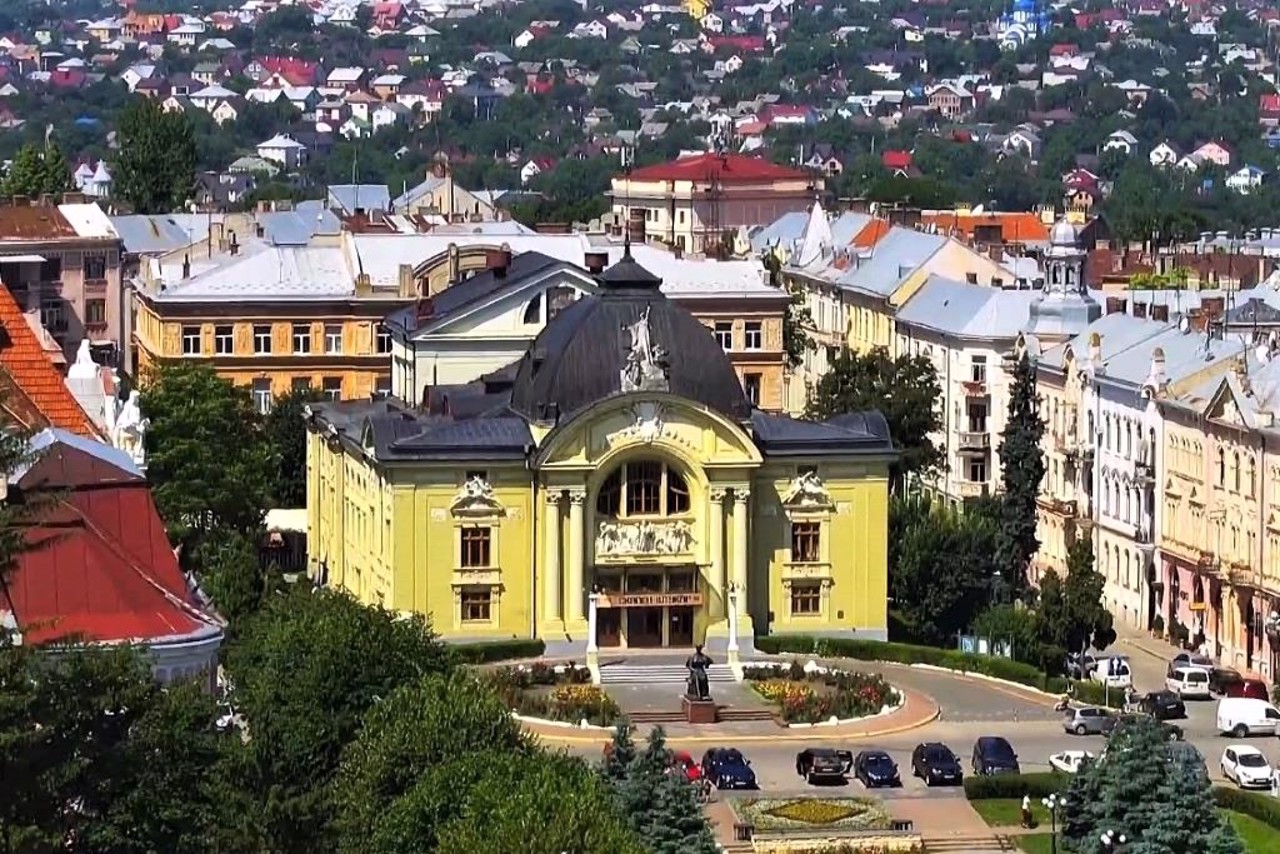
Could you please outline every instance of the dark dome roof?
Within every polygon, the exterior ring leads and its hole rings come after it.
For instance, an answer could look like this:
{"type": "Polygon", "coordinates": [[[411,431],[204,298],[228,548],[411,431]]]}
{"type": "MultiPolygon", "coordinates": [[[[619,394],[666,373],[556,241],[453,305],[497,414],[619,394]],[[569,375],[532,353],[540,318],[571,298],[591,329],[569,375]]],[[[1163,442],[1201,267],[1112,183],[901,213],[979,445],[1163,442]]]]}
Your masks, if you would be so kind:
{"type": "Polygon", "coordinates": [[[541,332],[520,361],[512,392],[511,409],[533,421],[554,421],[623,391],[622,375],[632,346],[629,329],[646,317],[654,349],[661,348],[666,367],[665,387],[669,393],[702,403],[738,421],[749,418],[752,410],[730,361],[712,333],[688,311],[667,299],[659,288],[661,280],[633,260],[628,249],[622,259],[599,276],[600,294],[583,298],[558,314],[541,332]]]}

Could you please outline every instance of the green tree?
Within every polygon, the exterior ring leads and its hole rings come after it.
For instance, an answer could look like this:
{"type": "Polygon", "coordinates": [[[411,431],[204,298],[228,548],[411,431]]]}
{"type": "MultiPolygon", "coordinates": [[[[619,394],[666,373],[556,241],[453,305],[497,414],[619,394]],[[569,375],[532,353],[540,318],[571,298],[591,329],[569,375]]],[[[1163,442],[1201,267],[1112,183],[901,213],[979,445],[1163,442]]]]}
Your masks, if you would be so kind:
{"type": "Polygon", "coordinates": [[[152,424],[147,433],[148,475],[159,512],[169,528],[171,537],[193,551],[215,530],[252,534],[259,530],[268,504],[274,458],[248,391],[217,376],[209,364],[184,363],[161,366],[143,379],[142,408],[152,424]]]}
{"type": "Polygon", "coordinates": [[[600,776],[612,789],[617,809],[652,854],[713,854],[717,849],[707,821],[697,803],[694,791],[683,774],[671,773],[670,752],[667,748],[663,729],[657,726],[651,731],[644,751],[638,753],[626,722],[620,722],[615,729],[613,740],[600,766],[600,776]]]}
{"type": "Polygon", "coordinates": [[[120,114],[117,133],[119,146],[115,155],[113,178],[113,193],[132,207],[136,213],[149,214],[164,213],[183,208],[193,193],[198,156],[194,131],[190,118],[182,111],[167,112],[154,100],[138,96],[120,114]]]}
{"type": "Polygon", "coordinates": [[[1160,724],[1141,719],[1121,723],[1110,737],[1105,758],[1087,764],[1071,780],[1066,796],[1062,837],[1076,854],[1109,854],[1099,837],[1108,830],[1128,838],[1124,851],[1134,854],[1243,854],[1243,846],[1227,822],[1216,812],[1209,779],[1200,758],[1182,753],[1171,754],[1160,724]]]}
{"type": "Polygon", "coordinates": [[[1003,491],[1000,497],[1000,525],[996,542],[996,567],[1005,590],[1017,595],[1026,588],[1028,565],[1040,546],[1036,533],[1036,500],[1044,473],[1044,463],[1040,443],[1044,430],[1044,423],[1040,416],[1035,380],[1035,368],[1028,354],[1024,353],[1015,365],[1006,423],[998,449],[1001,462],[1003,491]]]}
{"type": "Polygon", "coordinates": [[[930,436],[941,429],[940,410],[941,389],[932,362],[924,355],[891,357],[883,347],[864,354],[845,349],[830,366],[813,391],[807,410],[808,417],[824,420],[848,413],[877,410],[886,418],[895,447],[901,456],[892,469],[891,480],[895,493],[900,493],[907,477],[912,474],[927,479],[944,464],[943,453],[933,443],[930,436]]]}
{"type": "Polygon", "coordinates": [[[922,498],[894,498],[891,505],[891,525],[889,591],[894,605],[922,641],[942,645],[950,644],[957,633],[972,626],[975,619],[990,601],[991,581],[995,566],[992,556],[999,525],[988,513],[976,508],[960,513],[922,498]]]}
{"type": "MultiPolygon", "coordinates": [[[[499,697],[469,672],[457,672],[448,677],[432,676],[400,688],[370,710],[356,740],[346,747],[333,785],[335,817],[341,851],[363,852],[380,818],[395,800],[408,793],[429,770],[474,752],[487,750],[497,753],[528,753],[534,746],[499,697]]],[[[456,781],[445,787],[458,799],[465,802],[467,792],[456,781]]],[[[417,843],[419,847],[430,848],[435,836],[434,831],[417,843]]]]}
{"type": "Polygon", "coordinates": [[[288,595],[270,597],[264,608],[240,627],[240,636],[227,655],[227,667],[235,683],[234,700],[246,718],[252,735],[248,742],[248,786],[263,806],[262,821],[268,849],[278,852],[310,852],[327,848],[331,805],[327,787],[337,768],[343,748],[354,739],[369,708],[393,694],[397,688],[429,675],[452,670],[452,657],[421,617],[403,618],[384,609],[364,606],[344,594],[295,587],[288,595]]]}
{"type": "Polygon", "coordinates": [[[304,410],[308,404],[324,399],[321,390],[310,388],[302,390],[294,390],[274,401],[271,409],[265,418],[265,432],[274,452],[276,462],[271,495],[275,506],[283,508],[300,508],[306,505],[306,428],[304,410]]]}
{"type": "Polygon", "coordinates": [[[58,146],[49,139],[41,147],[29,142],[18,150],[0,188],[0,195],[9,196],[22,195],[34,198],[44,194],[57,194],[65,192],[70,187],[70,172],[65,158],[58,146]]]}
{"type": "Polygon", "coordinates": [[[1043,643],[1053,647],[1052,657],[1060,661],[1061,653],[1082,651],[1090,645],[1102,650],[1114,641],[1113,618],[1102,602],[1105,579],[1095,568],[1091,540],[1080,535],[1068,547],[1066,578],[1062,580],[1054,570],[1048,569],[1042,577],[1039,603],[1037,608],[1043,643]]]}
{"type": "Polygon", "coordinates": [[[230,622],[228,635],[233,636],[243,621],[258,611],[269,588],[267,575],[262,568],[258,545],[260,539],[255,535],[248,535],[232,530],[219,530],[198,547],[195,563],[202,588],[211,598],[219,613],[230,622]]]}

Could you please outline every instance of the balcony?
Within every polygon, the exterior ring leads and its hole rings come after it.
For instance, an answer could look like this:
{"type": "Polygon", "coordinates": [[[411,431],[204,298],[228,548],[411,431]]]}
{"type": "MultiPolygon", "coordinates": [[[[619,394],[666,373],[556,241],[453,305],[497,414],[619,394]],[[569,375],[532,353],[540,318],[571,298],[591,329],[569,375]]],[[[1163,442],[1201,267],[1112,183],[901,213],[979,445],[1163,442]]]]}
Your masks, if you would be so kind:
{"type": "Polygon", "coordinates": [[[990,434],[984,431],[958,431],[958,446],[961,453],[978,454],[984,454],[990,449],[990,434]]]}
{"type": "Polygon", "coordinates": [[[462,569],[455,569],[452,574],[451,585],[455,587],[466,586],[497,586],[501,584],[501,571],[495,568],[491,569],[483,569],[466,568],[462,569]]]}
{"type": "Polygon", "coordinates": [[[1154,479],[1154,469],[1151,463],[1147,462],[1139,462],[1134,465],[1135,478],[1142,485],[1150,484],[1154,479]]]}
{"type": "Polygon", "coordinates": [[[987,383],[985,379],[977,380],[970,379],[962,381],[961,384],[965,397],[970,398],[986,398],[989,394],[987,383]]]}
{"type": "Polygon", "coordinates": [[[977,498],[985,496],[988,492],[988,487],[986,482],[974,481],[960,481],[957,487],[958,493],[961,498],[977,498]]]}
{"type": "Polygon", "coordinates": [[[1077,503],[1075,500],[1068,500],[1053,496],[1042,495],[1037,498],[1037,504],[1048,512],[1067,517],[1075,516],[1077,503]]]}
{"type": "Polygon", "coordinates": [[[1228,563],[1226,567],[1226,577],[1230,584],[1235,587],[1251,587],[1256,586],[1255,575],[1252,569],[1246,563],[1233,561],[1228,563]]]}
{"type": "Polygon", "coordinates": [[[828,580],[832,578],[832,567],[830,563],[820,562],[785,562],[783,566],[782,581],[796,581],[828,580]]]}
{"type": "Polygon", "coordinates": [[[1197,570],[1201,573],[1211,575],[1216,575],[1220,572],[1221,564],[1215,552],[1202,549],[1195,549],[1197,570]]]}

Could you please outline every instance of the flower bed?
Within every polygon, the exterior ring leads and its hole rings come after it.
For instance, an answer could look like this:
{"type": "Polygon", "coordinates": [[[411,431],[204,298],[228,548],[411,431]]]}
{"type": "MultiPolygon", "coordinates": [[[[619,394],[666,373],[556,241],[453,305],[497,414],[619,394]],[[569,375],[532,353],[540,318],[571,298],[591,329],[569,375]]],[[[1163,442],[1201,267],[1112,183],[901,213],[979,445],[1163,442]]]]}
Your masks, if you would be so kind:
{"type": "Polygon", "coordinates": [[[762,698],[777,705],[783,719],[789,723],[815,723],[872,716],[901,703],[902,697],[882,676],[822,667],[812,662],[802,666],[798,661],[787,665],[750,665],[743,668],[744,678],[762,698]]]}
{"type": "Polygon", "coordinates": [[[521,715],[575,723],[583,721],[599,726],[610,726],[622,715],[617,703],[600,688],[590,684],[591,676],[587,667],[572,664],[554,665],[536,664],[494,668],[485,674],[485,679],[513,711],[521,715]]]}
{"type": "Polygon", "coordinates": [[[777,832],[809,830],[853,831],[886,830],[892,826],[892,819],[880,801],[868,798],[804,798],[782,799],[762,798],[733,801],[732,807],[741,823],[750,824],[755,832],[777,832]]]}

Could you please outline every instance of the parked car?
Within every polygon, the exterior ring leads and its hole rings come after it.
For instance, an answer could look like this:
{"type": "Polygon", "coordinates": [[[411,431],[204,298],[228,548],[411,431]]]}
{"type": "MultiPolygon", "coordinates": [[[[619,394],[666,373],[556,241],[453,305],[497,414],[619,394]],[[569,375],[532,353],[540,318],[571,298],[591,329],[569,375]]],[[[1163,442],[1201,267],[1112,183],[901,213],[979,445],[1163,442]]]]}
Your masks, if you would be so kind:
{"type": "Polygon", "coordinates": [[[757,789],[756,776],[748,761],[740,751],[734,748],[713,748],[706,751],[701,761],[702,775],[718,789],[757,789]]]}
{"type": "Polygon", "coordinates": [[[1088,706],[1082,706],[1069,711],[1064,721],[1064,731],[1082,736],[1089,734],[1103,734],[1103,728],[1114,715],[1108,710],[1100,707],[1088,706]]]}
{"type": "Polygon", "coordinates": [[[869,750],[858,752],[854,762],[854,776],[868,788],[891,787],[901,786],[901,781],[898,766],[886,752],[878,750],[869,750]]]}
{"type": "Polygon", "coordinates": [[[1095,756],[1088,751],[1080,750],[1069,750],[1054,754],[1049,757],[1049,764],[1052,769],[1067,774],[1076,774],[1084,762],[1093,760],[1095,756]]]}
{"type": "Polygon", "coordinates": [[[1272,781],[1272,769],[1265,755],[1258,749],[1247,745],[1234,744],[1226,746],[1221,759],[1221,770],[1224,777],[1233,781],[1241,788],[1270,788],[1272,781]]]}
{"type": "Polygon", "coordinates": [[[1181,697],[1171,691],[1163,690],[1146,693],[1138,703],[1141,710],[1158,720],[1180,719],[1186,717],[1186,707],[1181,697]]]}
{"type": "Polygon", "coordinates": [[[1252,699],[1270,701],[1270,693],[1266,683],[1259,679],[1243,678],[1238,682],[1228,685],[1223,695],[1226,697],[1252,699]]]}
{"type": "MultiPolygon", "coordinates": [[[[1152,718],[1153,716],[1131,713],[1112,716],[1103,726],[1102,734],[1109,738],[1118,725],[1152,718]]],[[[1159,721],[1168,741],[1181,741],[1184,736],[1182,728],[1176,725],[1163,721],[1159,721]]]]}
{"type": "Polygon", "coordinates": [[[797,774],[811,784],[818,780],[844,782],[853,764],[853,756],[850,751],[821,748],[806,748],[797,754],[795,764],[797,774]]]}
{"type": "Polygon", "coordinates": [[[1280,710],[1266,700],[1241,697],[1228,697],[1219,701],[1216,718],[1217,728],[1220,733],[1229,733],[1239,740],[1250,735],[1275,735],[1280,724],[1280,710]]]}
{"type": "Polygon", "coordinates": [[[923,780],[928,787],[937,784],[960,785],[963,780],[963,773],[958,757],[944,744],[935,742],[918,744],[912,753],[912,764],[913,774],[923,780]]]}
{"type": "Polygon", "coordinates": [[[1214,666],[1209,669],[1209,686],[1211,694],[1219,697],[1226,696],[1230,687],[1243,681],[1241,674],[1233,668],[1214,666]]]}
{"type": "Polygon", "coordinates": [[[1020,769],[1016,754],[1007,740],[1003,737],[985,736],[977,739],[973,747],[972,762],[972,769],[975,774],[985,776],[1008,773],[1019,773],[1020,769]]]}
{"type": "Polygon", "coordinates": [[[1215,664],[1211,658],[1191,651],[1182,651],[1173,656],[1170,662],[1170,667],[1185,666],[1197,666],[1209,669],[1213,668],[1215,664]]]}
{"type": "Polygon", "coordinates": [[[1096,667],[1097,659],[1092,653],[1073,653],[1067,655],[1065,670],[1068,677],[1077,680],[1085,680],[1096,667]]]}
{"type": "Polygon", "coordinates": [[[702,769],[692,755],[684,751],[669,751],[669,767],[683,774],[689,782],[696,782],[702,779],[702,769]]]}
{"type": "Polygon", "coordinates": [[[1202,667],[1189,665],[1181,666],[1170,665],[1166,674],[1165,683],[1166,689],[1175,693],[1184,698],[1201,699],[1210,699],[1209,671],[1202,667]]]}

